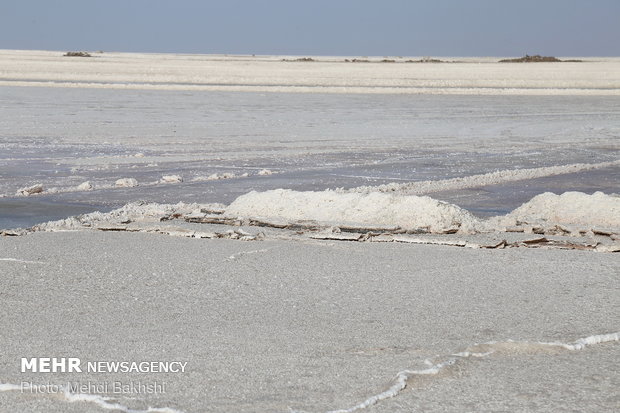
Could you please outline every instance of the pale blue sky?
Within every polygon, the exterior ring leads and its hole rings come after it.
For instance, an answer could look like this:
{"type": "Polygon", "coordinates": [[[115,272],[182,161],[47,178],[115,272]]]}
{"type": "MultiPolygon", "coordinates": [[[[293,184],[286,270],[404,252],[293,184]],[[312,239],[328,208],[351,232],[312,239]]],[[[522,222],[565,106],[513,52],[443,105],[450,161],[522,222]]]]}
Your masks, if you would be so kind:
{"type": "Polygon", "coordinates": [[[162,52],[254,54],[421,56],[520,56],[527,53],[561,56],[620,56],[620,0],[308,0],[175,0],[0,0],[0,49],[88,50],[162,52]]]}

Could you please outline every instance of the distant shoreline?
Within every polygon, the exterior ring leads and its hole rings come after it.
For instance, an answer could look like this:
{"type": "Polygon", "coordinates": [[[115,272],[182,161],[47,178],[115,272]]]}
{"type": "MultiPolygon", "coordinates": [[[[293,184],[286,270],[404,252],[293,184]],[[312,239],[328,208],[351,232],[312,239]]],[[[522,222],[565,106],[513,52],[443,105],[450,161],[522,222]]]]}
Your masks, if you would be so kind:
{"type": "MultiPolygon", "coordinates": [[[[66,52],[0,50],[0,86],[23,86],[76,88],[250,92],[371,94],[515,95],[620,95],[620,58],[579,58],[584,62],[543,62],[529,65],[499,63],[500,57],[484,58],[384,57],[330,57],[189,55],[92,52],[90,57],[64,56],[66,52]]],[[[575,58],[562,58],[562,60],[578,60],[575,58]]]]}
{"type": "MultiPolygon", "coordinates": [[[[116,56],[146,56],[191,57],[220,60],[250,59],[257,60],[281,60],[302,61],[307,58],[320,62],[343,62],[347,59],[369,60],[371,62],[380,62],[385,59],[399,62],[418,61],[426,59],[439,60],[443,63],[483,63],[498,62],[505,59],[518,59],[523,58],[518,56],[473,56],[451,55],[327,55],[305,54],[262,54],[240,53],[194,53],[172,52],[152,52],[91,50],[87,49],[73,50],[69,49],[61,50],[27,49],[0,49],[0,56],[8,54],[19,55],[32,55],[37,54],[50,56],[54,55],[61,56],[74,53],[87,53],[93,57],[116,56]]],[[[620,60],[620,56],[559,56],[553,56],[563,61],[580,60],[587,62],[596,62],[620,60]]],[[[80,57],[78,56],[63,56],[67,57],[80,57]]]]}

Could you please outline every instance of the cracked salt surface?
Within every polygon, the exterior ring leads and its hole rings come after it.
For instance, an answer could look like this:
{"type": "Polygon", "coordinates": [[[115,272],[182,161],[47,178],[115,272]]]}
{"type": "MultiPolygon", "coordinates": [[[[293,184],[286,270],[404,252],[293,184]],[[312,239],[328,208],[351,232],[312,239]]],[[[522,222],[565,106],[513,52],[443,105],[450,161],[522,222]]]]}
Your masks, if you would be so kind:
{"type": "Polygon", "coordinates": [[[384,400],[395,397],[407,387],[408,380],[416,376],[436,375],[445,370],[469,358],[478,358],[487,357],[499,352],[520,352],[531,353],[544,348],[558,348],[570,351],[579,351],[589,346],[604,343],[620,341],[620,332],[601,334],[580,338],[571,343],[551,342],[530,342],[509,340],[502,342],[495,341],[486,343],[472,345],[463,351],[445,356],[443,361],[434,364],[430,362],[430,367],[419,370],[404,370],[397,373],[394,384],[385,391],[372,396],[360,403],[349,408],[329,411],[328,413],[348,413],[367,408],[384,400]]]}

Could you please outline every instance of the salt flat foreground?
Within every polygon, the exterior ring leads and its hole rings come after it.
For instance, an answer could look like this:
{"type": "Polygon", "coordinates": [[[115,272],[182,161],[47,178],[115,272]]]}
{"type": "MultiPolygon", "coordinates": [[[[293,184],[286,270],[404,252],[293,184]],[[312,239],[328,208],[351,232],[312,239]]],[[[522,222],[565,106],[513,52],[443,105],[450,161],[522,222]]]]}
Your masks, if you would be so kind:
{"type": "Polygon", "coordinates": [[[620,347],[615,341],[574,349],[536,344],[540,342],[574,343],[578,338],[617,332],[619,324],[617,282],[620,265],[615,255],[573,251],[487,250],[418,245],[310,242],[203,240],[148,234],[86,232],[34,233],[25,237],[0,238],[3,279],[0,327],[0,390],[2,411],[90,412],[107,411],[98,403],[118,403],[127,412],[155,407],[187,412],[282,412],[291,411],[320,412],[351,408],[395,385],[396,374],[404,370],[425,370],[430,364],[444,362],[454,353],[467,350],[490,353],[476,357],[456,356],[458,360],[435,375],[409,376],[405,389],[371,407],[367,411],[405,412],[416,411],[616,411],[620,405],[620,378],[616,368],[620,347]],[[45,356],[79,357],[84,360],[188,360],[187,373],[169,374],[19,373],[19,358],[45,356]],[[166,381],[165,394],[117,396],[110,400],[69,401],[62,395],[22,394],[6,385],[26,381],[35,383],[100,382],[119,380],[166,381]],[[475,348],[472,344],[508,340],[518,341],[475,348]]]}

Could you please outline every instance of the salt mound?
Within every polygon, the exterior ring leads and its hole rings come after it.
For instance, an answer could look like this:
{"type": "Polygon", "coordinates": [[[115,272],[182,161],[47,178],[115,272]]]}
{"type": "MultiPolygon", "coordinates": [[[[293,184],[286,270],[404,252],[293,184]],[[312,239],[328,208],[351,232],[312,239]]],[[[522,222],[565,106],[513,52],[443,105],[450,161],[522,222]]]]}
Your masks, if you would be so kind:
{"type": "Polygon", "coordinates": [[[207,177],[207,180],[213,180],[230,179],[235,178],[235,174],[233,173],[227,172],[225,173],[220,174],[216,173],[212,174],[207,177]]]}
{"type": "Polygon", "coordinates": [[[263,192],[251,192],[237,198],[225,211],[225,215],[232,216],[273,219],[290,221],[311,220],[323,223],[386,227],[397,226],[407,230],[416,230],[425,229],[431,232],[438,233],[458,231],[463,232],[476,232],[483,224],[469,212],[457,206],[427,197],[374,192],[365,194],[361,193],[344,193],[331,191],[315,192],[299,192],[290,190],[279,189],[263,192]]]}
{"type": "Polygon", "coordinates": [[[94,189],[94,186],[88,181],[86,181],[77,186],[77,190],[80,191],[89,191],[94,189]]]}
{"type": "Polygon", "coordinates": [[[116,181],[115,184],[116,187],[133,187],[138,186],[138,182],[136,179],[132,178],[121,178],[116,181]]]}
{"type": "Polygon", "coordinates": [[[218,209],[224,206],[220,204],[203,204],[191,203],[163,204],[142,202],[140,201],[127,204],[120,208],[111,211],[107,213],[96,212],[75,216],[60,220],[47,222],[34,227],[38,230],[46,231],[73,230],[81,229],[85,227],[95,227],[100,224],[109,225],[113,225],[134,222],[159,222],[177,216],[184,216],[202,208],[213,209],[218,209]]]}
{"type": "Polygon", "coordinates": [[[566,192],[561,195],[547,192],[536,196],[506,216],[503,221],[513,226],[517,221],[531,223],[549,223],[583,225],[589,227],[607,227],[620,228],[620,196],[614,195],[609,195],[599,192],[590,195],[580,192],[566,192]]]}
{"type": "Polygon", "coordinates": [[[43,185],[41,184],[36,184],[28,187],[20,188],[16,193],[17,196],[29,196],[34,194],[38,194],[43,192],[43,185]]]}
{"type": "Polygon", "coordinates": [[[398,192],[417,195],[443,191],[478,187],[505,183],[543,177],[559,175],[591,170],[620,166],[620,160],[595,163],[579,163],[536,168],[501,170],[483,174],[474,175],[438,180],[433,180],[398,183],[393,182],[375,186],[362,186],[346,190],[340,190],[340,192],[360,192],[364,193],[373,192],[398,192]]]}
{"type": "Polygon", "coordinates": [[[183,178],[181,176],[177,175],[165,175],[160,179],[160,183],[179,183],[183,182],[183,178]]]}

